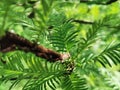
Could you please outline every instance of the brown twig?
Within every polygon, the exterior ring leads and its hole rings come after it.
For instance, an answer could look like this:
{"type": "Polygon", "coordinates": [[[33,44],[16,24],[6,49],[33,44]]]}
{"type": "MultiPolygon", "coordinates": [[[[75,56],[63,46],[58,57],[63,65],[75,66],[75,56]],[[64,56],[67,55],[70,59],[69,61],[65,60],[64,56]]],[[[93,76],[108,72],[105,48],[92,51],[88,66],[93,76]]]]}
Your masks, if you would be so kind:
{"type": "Polygon", "coordinates": [[[76,20],[78,19],[74,20],[76,19],[72,20],[72,22],[74,22],[82,24],[93,24],[95,22],[91,22],[82,20],[76,20]]]}
{"type": "MultiPolygon", "coordinates": [[[[61,62],[64,58],[66,54],[60,54],[57,52],[46,48],[40,45],[34,43],[14,33],[8,32],[7,30],[5,37],[4,35],[1,39],[0,37],[0,52],[4,53],[9,52],[15,50],[21,50],[25,52],[31,52],[35,54],[37,56],[45,59],[51,62],[54,62],[60,60],[61,62]]],[[[66,57],[66,58],[70,58],[68,57],[70,56],[66,57]]]]}
{"type": "Polygon", "coordinates": [[[108,2],[104,3],[100,2],[96,2],[87,0],[80,0],[81,3],[93,4],[104,5],[108,5],[113,3],[117,1],[119,0],[109,0],[108,2]]]}

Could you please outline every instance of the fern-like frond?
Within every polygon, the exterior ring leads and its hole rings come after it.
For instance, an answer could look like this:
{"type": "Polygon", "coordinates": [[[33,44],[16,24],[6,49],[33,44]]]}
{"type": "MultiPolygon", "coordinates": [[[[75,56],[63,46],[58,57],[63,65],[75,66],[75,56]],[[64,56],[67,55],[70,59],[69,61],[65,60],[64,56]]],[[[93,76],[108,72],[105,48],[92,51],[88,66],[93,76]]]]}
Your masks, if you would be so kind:
{"type": "Polygon", "coordinates": [[[59,26],[54,28],[52,33],[49,37],[49,39],[51,43],[53,46],[58,48],[58,51],[64,51],[62,52],[66,51],[70,51],[73,46],[74,48],[76,41],[77,43],[76,39],[78,31],[76,30],[74,30],[74,28],[73,23],[72,25],[70,21],[66,22],[68,21],[65,22],[59,26]]]}
{"type": "Polygon", "coordinates": [[[80,37],[80,39],[78,45],[78,52],[81,52],[81,54],[83,50],[84,52],[84,49],[88,48],[89,46],[95,42],[98,38],[98,31],[99,31],[101,27],[103,22],[100,21],[93,23],[92,28],[89,29],[88,32],[87,31],[85,37],[80,37]]]}
{"type": "Polygon", "coordinates": [[[4,58],[1,58],[6,60],[6,63],[4,63],[0,62],[1,63],[0,66],[0,72],[1,70],[0,74],[4,76],[0,79],[4,82],[7,82],[11,80],[13,80],[13,83],[10,88],[12,88],[17,85],[17,84],[23,80],[26,80],[27,81],[24,86],[23,89],[24,90],[49,90],[47,89],[55,90],[57,86],[58,84],[59,86],[60,81],[60,77],[62,77],[64,72],[64,70],[60,63],[54,63],[44,62],[38,58],[30,54],[29,54],[25,56],[22,55],[26,53],[17,53],[19,54],[12,55],[9,57],[5,56],[4,58]]]}
{"type": "Polygon", "coordinates": [[[105,80],[108,85],[114,90],[119,90],[120,88],[120,83],[119,85],[120,81],[120,78],[119,80],[120,73],[116,71],[113,73],[109,73],[109,76],[108,74],[109,77],[106,77],[105,80]]]}
{"type": "Polygon", "coordinates": [[[109,45],[97,56],[93,59],[95,62],[99,62],[102,66],[106,67],[107,66],[111,66],[116,65],[120,63],[120,44],[117,44],[112,46],[110,45],[109,45]]]}
{"type": "Polygon", "coordinates": [[[84,64],[88,63],[89,62],[87,57],[88,57],[92,54],[94,53],[90,50],[89,51],[90,48],[88,47],[90,47],[96,42],[99,37],[98,32],[99,32],[101,27],[103,24],[103,22],[102,21],[98,21],[98,22],[93,23],[92,27],[87,31],[84,37],[80,37],[82,36],[78,37],[80,38],[76,44],[76,48],[72,51],[74,52],[72,52],[74,57],[72,58],[77,59],[77,61],[81,62],[85,61],[84,64]]]}
{"type": "Polygon", "coordinates": [[[47,15],[49,10],[50,10],[52,5],[54,1],[55,0],[48,0],[50,1],[45,0],[41,0],[42,5],[43,9],[45,15],[47,15]]]}
{"type": "Polygon", "coordinates": [[[70,76],[65,76],[63,79],[63,80],[61,88],[64,90],[88,90],[88,88],[85,78],[82,77],[77,75],[72,75],[70,76]]]}

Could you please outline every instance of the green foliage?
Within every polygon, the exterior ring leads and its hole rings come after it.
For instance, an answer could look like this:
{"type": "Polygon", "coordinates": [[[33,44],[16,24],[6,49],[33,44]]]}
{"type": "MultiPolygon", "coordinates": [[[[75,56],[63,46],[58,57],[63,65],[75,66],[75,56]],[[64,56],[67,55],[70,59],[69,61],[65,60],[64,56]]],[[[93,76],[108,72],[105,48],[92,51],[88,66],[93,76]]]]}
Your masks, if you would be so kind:
{"type": "Polygon", "coordinates": [[[9,90],[16,89],[20,84],[23,90],[119,90],[119,79],[118,74],[119,76],[120,58],[120,45],[119,41],[120,33],[119,34],[120,24],[119,13],[114,11],[114,4],[109,6],[103,6],[101,5],[97,6],[101,2],[105,4],[108,0],[106,2],[103,0],[92,0],[84,4],[76,0],[63,0],[59,1],[51,0],[20,0],[16,1],[12,0],[0,0],[0,22],[1,20],[0,27],[0,37],[2,37],[6,30],[12,30],[16,33],[26,38],[31,41],[35,42],[48,48],[52,48],[60,53],[70,53],[70,58],[62,62],[58,62],[50,63],[43,59],[39,58],[35,56],[31,53],[27,53],[20,51],[15,51],[7,53],[0,53],[0,84],[4,86],[8,83],[10,83],[9,90]],[[90,24],[74,22],[77,19],[81,19],[86,20],[91,22],[90,24]],[[79,11],[85,9],[87,10],[83,13],[86,15],[80,14],[83,12],[79,11]],[[111,13],[105,12],[111,8],[112,9],[111,13]],[[114,79],[116,75],[118,80],[114,79]],[[84,5],[81,7],[77,4],[84,5]],[[114,44],[110,43],[114,41],[114,44]]]}
{"type": "Polygon", "coordinates": [[[42,90],[46,88],[46,86],[50,87],[50,88],[54,89],[56,88],[55,84],[59,84],[60,80],[60,77],[62,77],[64,70],[61,66],[60,63],[50,63],[45,61],[44,63],[43,61],[39,59],[41,58],[36,58],[36,57],[30,54],[31,55],[28,55],[24,56],[25,53],[22,53],[18,52],[15,56],[14,54],[9,57],[5,57],[1,59],[6,60],[6,64],[4,65],[1,61],[1,66],[4,66],[0,68],[1,72],[0,73],[1,75],[5,75],[0,79],[4,82],[7,82],[9,80],[13,80],[11,79],[15,80],[10,88],[14,87],[18,83],[24,79],[28,80],[27,81],[23,88],[25,90],[34,90],[32,89],[37,90],[35,89],[39,88],[39,90],[42,90]]]}
{"type": "Polygon", "coordinates": [[[85,78],[81,78],[83,77],[76,75],[72,74],[74,75],[64,77],[62,85],[62,89],[65,90],[80,90],[78,89],[83,90],[87,90],[88,88],[86,84],[86,82],[85,78]]]}
{"type": "Polygon", "coordinates": [[[114,63],[115,65],[116,63],[116,65],[120,63],[120,53],[119,55],[120,51],[120,44],[117,44],[113,46],[110,45],[105,48],[99,55],[94,58],[94,60],[99,62],[105,67],[107,64],[112,67],[114,63]]]}
{"type": "Polygon", "coordinates": [[[65,20],[65,16],[61,14],[57,13],[59,14],[55,14],[55,17],[54,15],[50,17],[52,17],[52,20],[49,20],[50,25],[54,27],[53,28],[49,33],[48,37],[50,41],[50,42],[54,47],[58,48],[58,51],[62,51],[63,52],[68,51],[68,52],[72,50],[72,47],[74,47],[76,42],[77,42],[76,38],[77,36],[78,30],[76,30],[75,31],[74,26],[71,22],[72,21],[69,21],[65,20]],[[58,21],[59,19],[59,22],[56,23],[56,21],[58,21]]]}

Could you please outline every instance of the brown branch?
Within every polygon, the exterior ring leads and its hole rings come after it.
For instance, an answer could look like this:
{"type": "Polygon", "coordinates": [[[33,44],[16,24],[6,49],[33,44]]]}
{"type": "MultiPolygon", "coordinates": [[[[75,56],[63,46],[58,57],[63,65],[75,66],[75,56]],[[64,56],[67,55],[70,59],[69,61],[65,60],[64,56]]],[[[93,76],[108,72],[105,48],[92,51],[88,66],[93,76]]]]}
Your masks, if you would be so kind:
{"type": "Polygon", "coordinates": [[[82,24],[93,24],[95,22],[91,22],[82,20],[74,20],[76,19],[72,20],[72,22],[74,22],[82,24]]]}
{"type": "Polygon", "coordinates": [[[66,54],[59,54],[59,53],[52,50],[46,48],[42,46],[29,41],[29,40],[26,39],[14,33],[8,32],[7,30],[5,37],[4,35],[1,39],[0,37],[0,52],[4,53],[9,52],[15,50],[21,50],[25,52],[31,52],[35,54],[36,56],[46,59],[51,62],[54,62],[59,60],[61,61],[65,58],[69,58],[69,57],[68,53],[66,57],[66,54]]]}
{"type": "Polygon", "coordinates": [[[119,0],[109,0],[108,2],[104,3],[92,1],[86,0],[80,0],[80,4],[81,3],[93,4],[104,5],[108,5],[113,3],[119,0]]]}

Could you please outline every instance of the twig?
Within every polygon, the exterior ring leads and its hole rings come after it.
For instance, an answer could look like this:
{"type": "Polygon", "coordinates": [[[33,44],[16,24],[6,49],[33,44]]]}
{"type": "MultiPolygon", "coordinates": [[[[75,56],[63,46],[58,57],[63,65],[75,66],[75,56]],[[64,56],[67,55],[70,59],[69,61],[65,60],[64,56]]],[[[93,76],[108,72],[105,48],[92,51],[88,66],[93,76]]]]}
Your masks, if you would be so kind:
{"type": "Polygon", "coordinates": [[[91,22],[82,20],[74,20],[76,19],[72,20],[72,22],[74,22],[82,24],[93,24],[95,22],[91,22]]]}
{"type": "Polygon", "coordinates": [[[108,5],[114,3],[115,2],[119,0],[111,0],[105,3],[98,2],[85,0],[80,0],[80,4],[81,3],[93,4],[104,5],[108,5]]]}
{"type": "Polygon", "coordinates": [[[59,61],[60,59],[60,61],[64,59],[69,58],[68,54],[60,54],[57,52],[46,48],[42,46],[32,42],[14,33],[9,32],[7,31],[5,36],[3,36],[0,40],[0,52],[4,53],[9,52],[15,50],[21,50],[25,52],[31,52],[35,54],[37,56],[45,59],[51,62],[59,61]],[[65,56],[67,55],[68,57],[65,56]]]}
{"type": "Polygon", "coordinates": [[[112,4],[113,3],[119,0],[111,0],[107,2],[106,5],[112,4]]]}
{"type": "MultiPolygon", "coordinates": [[[[95,23],[93,22],[83,20],[79,20],[75,19],[71,21],[74,22],[81,24],[86,24],[91,25],[95,23]]],[[[116,28],[114,29],[120,28],[120,26],[112,26],[105,24],[102,25],[109,28],[116,28]]]]}

